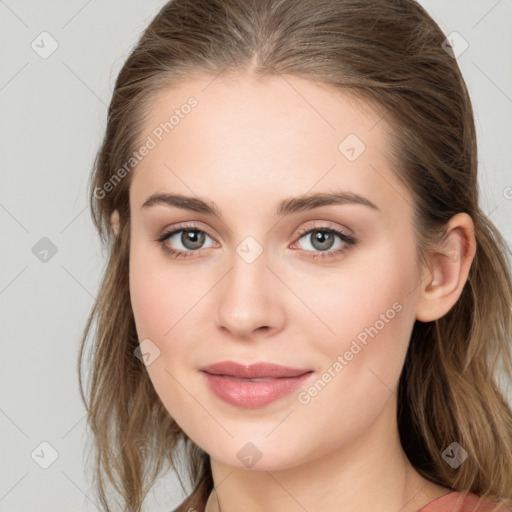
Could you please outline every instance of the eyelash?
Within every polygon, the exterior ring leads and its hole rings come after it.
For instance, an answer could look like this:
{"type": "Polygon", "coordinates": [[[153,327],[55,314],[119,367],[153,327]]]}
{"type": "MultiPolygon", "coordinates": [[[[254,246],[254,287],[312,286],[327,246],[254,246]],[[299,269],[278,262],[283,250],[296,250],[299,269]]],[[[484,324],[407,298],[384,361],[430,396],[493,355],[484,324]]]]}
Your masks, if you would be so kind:
{"type": "MultiPolygon", "coordinates": [[[[307,256],[314,260],[319,259],[326,260],[324,259],[340,256],[351,248],[356,245],[357,241],[354,237],[332,227],[322,226],[315,226],[304,228],[299,232],[297,240],[299,240],[305,235],[316,231],[330,233],[336,235],[345,243],[344,247],[335,250],[325,251],[304,251],[308,252],[313,252],[314,254],[307,256]]],[[[185,259],[200,251],[200,249],[184,251],[171,248],[165,242],[168,238],[175,234],[185,231],[192,231],[201,232],[207,234],[210,238],[214,239],[213,235],[206,230],[198,227],[192,224],[178,226],[166,231],[156,240],[171,257],[185,259]]]]}

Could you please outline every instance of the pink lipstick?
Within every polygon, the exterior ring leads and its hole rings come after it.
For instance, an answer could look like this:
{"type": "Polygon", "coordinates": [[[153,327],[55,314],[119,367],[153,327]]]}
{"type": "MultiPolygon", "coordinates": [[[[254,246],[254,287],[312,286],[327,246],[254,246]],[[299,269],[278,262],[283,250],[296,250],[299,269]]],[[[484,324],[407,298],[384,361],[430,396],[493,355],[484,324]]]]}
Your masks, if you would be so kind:
{"type": "Polygon", "coordinates": [[[224,361],[199,369],[205,377],[210,389],[217,397],[234,406],[253,409],[262,407],[289,394],[300,386],[313,374],[313,370],[292,368],[275,364],[262,362],[249,365],[245,365],[230,361],[224,361]]]}

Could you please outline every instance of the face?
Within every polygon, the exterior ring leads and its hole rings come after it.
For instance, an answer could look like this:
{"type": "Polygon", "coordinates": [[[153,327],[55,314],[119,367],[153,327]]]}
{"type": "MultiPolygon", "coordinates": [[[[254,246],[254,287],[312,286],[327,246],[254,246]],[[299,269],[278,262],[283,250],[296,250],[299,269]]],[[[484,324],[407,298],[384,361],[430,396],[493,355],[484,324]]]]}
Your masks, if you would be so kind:
{"type": "Polygon", "coordinates": [[[244,75],[197,78],[159,94],[146,121],[142,140],[155,143],[133,173],[130,188],[130,293],[139,341],[148,356],[146,369],[163,404],[185,433],[214,459],[235,467],[249,467],[247,455],[259,458],[257,469],[286,469],[348,445],[373,428],[393,428],[391,412],[396,405],[396,389],[414,322],[421,278],[417,263],[411,194],[393,175],[391,162],[387,157],[386,119],[350,95],[304,79],[275,77],[258,80],[244,75]],[[201,368],[226,360],[245,365],[266,362],[302,370],[303,376],[251,382],[205,374],[201,368]],[[165,194],[190,197],[196,202],[172,199],[165,194]],[[171,128],[164,124],[178,108],[171,128]],[[192,96],[194,107],[184,107],[192,96]]]}

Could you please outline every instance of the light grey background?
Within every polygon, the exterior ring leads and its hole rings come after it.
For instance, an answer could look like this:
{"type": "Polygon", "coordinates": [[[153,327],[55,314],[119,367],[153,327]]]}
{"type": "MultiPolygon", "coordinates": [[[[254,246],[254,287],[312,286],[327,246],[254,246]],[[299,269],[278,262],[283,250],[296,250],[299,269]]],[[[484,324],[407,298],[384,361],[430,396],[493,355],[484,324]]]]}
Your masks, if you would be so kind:
{"type": "MultiPolygon", "coordinates": [[[[105,259],[91,222],[87,204],[87,179],[104,131],[107,107],[118,71],[142,30],[165,2],[161,0],[60,0],[0,0],[0,73],[0,216],[2,231],[0,270],[1,360],[0,379],[0,512],[92,511],[97,510],[83,455],[86,441],[84,410],[79,397],[75,363],[81,334],[98,289],[105,259]],[[56,246],[56,254],[43,263],[31,250],[45,236],[56,246]],[[40,52],[49,50],[51,41],[43,32],[47,31],[59,46],[46,60],[30,46],[38,43],[40,52]],[[49,469],[43,469],[35,462],[50,462],[51,450],[40,443],[48,442],[59,455],[49,469]]],[[[480,178],[484,210],[512,244],[512,181],[510,147],[512,128],[512,32],[512,0],[427,0],[421,1],[447,35],[456,30],[469,44],[468,49],[457,58],[473,99],[479,140],[480,178]]],[[[148,501],[148,511],[170,511],[183,497],[175,485],[173,474],[161,481],[148,501]]]]}

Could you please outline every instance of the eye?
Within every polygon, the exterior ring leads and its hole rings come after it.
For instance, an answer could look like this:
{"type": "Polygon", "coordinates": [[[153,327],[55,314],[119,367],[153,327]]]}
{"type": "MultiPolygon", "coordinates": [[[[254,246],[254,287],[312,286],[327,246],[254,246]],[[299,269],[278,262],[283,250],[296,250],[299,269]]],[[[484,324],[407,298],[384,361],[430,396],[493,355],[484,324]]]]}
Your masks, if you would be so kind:
{"type": "Polygon", "coordinates": [[[206,237],[212,238],[208,232],[193,225],[181,225],[163,233],[157,240],[165,251],[175,258],[187,258],[191,256],[200,249],[205,248],[203,245],[205,243],[206,237]]]}
{"type": "MultiPolygon", "coordinates": [[[[309,247],[299,247],[307,253],[311,253],[307,257],[314,259],[340,256],[356,244],[356,240],[353,236],[335,228],[328,226],[315,226],[300,230],[298,241],[304,239],[309,247]],[[338,242],[336,245],[336,238],[338,242]]],[[[202,249],[214,247],[216,242],[207,247],[203,247],[207,237],[213,241],[213,236],[205,230],[200,228],[193,224],[175,226],[171,229],[164,232],[157,240],[165,251],[174,258],[181,259],[192,257],[202,249]]]]}
{"type": "Polygon", "coordinates": [[[307,243],[301,249],[314,253],[309,256],[314,259],[321,258],[326,258],[339,256],[356,244],[356,239],[352,236],[342,231],[332,227],[322,226],[315,226],[312,228],[301,229],[299,241],[305,239],[307,243]],[[336,245],[336,239],[338,239],[338,243],[336,245]]]}

